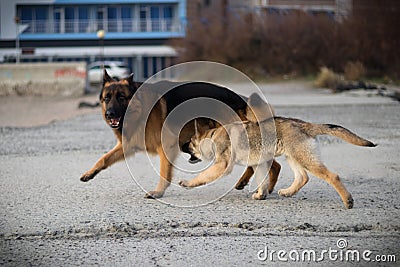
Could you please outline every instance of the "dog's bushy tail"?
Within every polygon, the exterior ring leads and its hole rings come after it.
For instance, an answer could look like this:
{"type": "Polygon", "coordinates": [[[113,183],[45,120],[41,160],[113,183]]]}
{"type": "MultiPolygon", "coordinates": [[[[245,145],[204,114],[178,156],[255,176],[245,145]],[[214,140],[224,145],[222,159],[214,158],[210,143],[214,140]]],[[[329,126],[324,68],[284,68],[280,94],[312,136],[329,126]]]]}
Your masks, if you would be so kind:
{"type": "Polygon", "coordinates": [[[377,146],[377,145],[368,140],[365,139],[359,136],[347,129],[341,126],[332,124],[312,124],[311,130],[312,128],[312,130],[310,134],[315,136],[318,135],[322,135],[324,134],[334,136],[339,138],[347,142],[358,146],[373,147],[377,146]]]}

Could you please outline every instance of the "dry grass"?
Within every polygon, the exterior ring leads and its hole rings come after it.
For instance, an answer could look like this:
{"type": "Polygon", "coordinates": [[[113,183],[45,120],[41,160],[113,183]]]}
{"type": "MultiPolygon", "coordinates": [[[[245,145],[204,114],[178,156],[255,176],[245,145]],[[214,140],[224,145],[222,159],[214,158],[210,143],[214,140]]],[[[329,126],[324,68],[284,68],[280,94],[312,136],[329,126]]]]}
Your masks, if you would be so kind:
{"type": "Polygon", "coordinates": [[[342,80],[340,76],[332,71],[332,70],[326,67],[321,67],[318,75],[314,83],[314,86],[318,88],[329,88],[335,90],[337,86],[342,80]]]}
{"type": "Polygon", "coordinates": [[[344,75],[345,79],[352,81],[356,81],[360,80],[365,77],[366,73],[366,70],[364,66],[360,61],[356,61],[356,62],[347,62],[344,68],[344,75]]]}
{"type": "Polygon", "coordinates": [[[355,3],[353,16],[340,23],[326,16],[309,14],[302,12],[294,12],[284,15],[278,15],[270,14],[260,17],[247,14],[236,14],[224,18],[212,11],[190,21],[188,26],[186,38],[171,43],[176,47],[182,48],[183,53],[179,54],[179,61],[202,60],[211,60],[227,64],[237,68],[252,77],[286,75],[294,73],[301,75],[316,74],[321,66],[327,66],[335,72],[344,73],[351,80],[366,76],[373,77],[382,77],[387,76],[394,80],[400,80],[400,53],[397,53],[400,41],[400,36],[396,22],[400,16],[400,1],[386,0],[385,6],[379,0],[366,0],[366,2],[360,1],[355,3]]]}

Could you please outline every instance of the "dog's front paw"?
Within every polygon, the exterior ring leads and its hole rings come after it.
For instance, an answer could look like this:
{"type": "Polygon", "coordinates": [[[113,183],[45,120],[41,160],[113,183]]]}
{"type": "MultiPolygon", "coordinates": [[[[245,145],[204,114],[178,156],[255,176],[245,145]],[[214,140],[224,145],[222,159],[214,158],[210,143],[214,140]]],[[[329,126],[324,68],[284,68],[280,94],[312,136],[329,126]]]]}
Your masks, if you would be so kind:
{"type": "Polygon", "coordinates": [[[145,194],[145,198],[150,199],[154,199],[161,198],[163,196],[164,192],[158,191],[150,191],[145,194]]]}
{"type": "Polygon", "coordinates": [[[266,199],[266,195],[261,193],[256,192],[256,194],[255,192],[252,196],[252,199],[257,200],[264,200],[266,199]]]}
{"type": "Polygon", "coordinates": [[[354,204],[354,201],[352,197],[350,196],[345,203],[344,202],[346,208],[348,209],[352,209],[354,204]]]}
{"type": "Polygon", "coordinates": [[[274,188],[274,186],[269,185],[267,191],[268,189],[268,194],[271,194],[273,192],[274,188]]]}
{"type": "Polygon", "coordinates": [[[296,193],[291,191],[292,190],[284,189],[280,189],[278,192],[279,195],[285,197],[290,197],[294,195],[296,193]]]}
{"type": "Polygon", "coordinates": [[[94,175],[88,174],[86,173],[80,177],[80,181],[84,182],[88,182],[90,180],[94,178],[94,175]]]}
{"type": "Polygon", "coordinates": [[[185,180],[182,180],[177,183],[182,187],[186,188],[190,188],[191,187],[189,181],[185,180]]]}
{"type": "Polygon", "coordinates": [[[240,181],[235,185],[235,189],[238,190],[243,190],[244,188],[247,184],[247,183],[240,181]]]}

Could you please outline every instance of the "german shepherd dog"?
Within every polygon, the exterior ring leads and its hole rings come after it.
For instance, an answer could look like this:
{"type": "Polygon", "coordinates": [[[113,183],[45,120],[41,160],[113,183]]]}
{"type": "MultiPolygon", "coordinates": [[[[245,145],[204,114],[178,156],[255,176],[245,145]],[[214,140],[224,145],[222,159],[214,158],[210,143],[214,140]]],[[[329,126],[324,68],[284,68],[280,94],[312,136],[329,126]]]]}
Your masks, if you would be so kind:
{"type": "MultiPolygon", "coordinates": [[[[342,126],[330,124],[313,124],[298,119],[279,117],[275,117],[259,122],[251,117],[249,121],[238,122],[224,125],[214,129],[209,129],[202,133],[195,129],[196,134],[191,139],[189,150],[193,155],[201,159],[214,160],[214,165],[201,173],[190,181],[183,180],[178,183],[184,187],[196,187],[213,181],[224,175],[229,174],[235,164],[250,166],[256,169],[255,178],[260,182],[257,192],[252,195],[253,199],[266,199],[268,184],[266,180],[266,164],[275,156],[285,155],[290,166],[294,173],[294,181],[291,186],[278,192],[282,196],[291,196],[297,193],[309,180],[307,171],[324,180],[334,187],[341,198],[346,208],[353,208],[353,198],[342,183],[338,175],[328,170],[322,162],[317,151],[317,142],[315,138],[318,135],[330,135],[340,138],[349,143],[360,146],[375,147],[375,144],[358,136],[342,126]],[[276,137],[270,138],[276,130],[276,137]]],[[[253,94],[248,101],[259,102],[262,100],[258,96],[253,94]]],[[[238,183],[246,184],[249,180],[238,183]]]]}
{"type": "MultiPolygon", "coordinates": [[[[241,119],[245,119],[246,105],[247,107],[246,98],[238,95],[226,88],[207,83],[196,82],[181,84],[164,94],[163,93],[163,85],[161,81],[146,90],[142,91],[142,101],[133,104],[138,108],[148,102],[147,99],[153,98],[156,90],[161,96],[151,111],[146,122],[145,141],[145,147],[141,147],[139,150],[159,155],[160,161],[160,180],[154,191],[147,192],[145,198],[158,198],[162,197],[166,189],[171,184],[173,166],[170,158],[168,158],[163,148],[161,140],[161,131],[165,120],[167,116],[174,108],[188,100],[200,97],[205,97],[215,99],[225,104],[235,111],[241,119]]],[[[116,162],[124,159],[122,140],[122,130],[124,122],[125,113],[132,98],[135,93],[142,84],[137,82],[133,81],[133,75],[119,81],[112,79],[105,69],[103,79],[103,85],[100,95],[100,104],[102,108],[102,114],[105,121],[112,129],[117,139],[117,144],[97,161],[93,167],[81,176],[80,180],[86,182],[92,179],[101,171],[107,168],[116,162]]],[[[184,126],[179,135],[179,147],[181,151],[189,153],[188,146],[191,136],[195,134],[194,123],[191,121],[184,126]]],[[[280,165],[274,161],[269,172],[270,176],[270,184],[275,184],[280,171],[280,165]]],[[[245,181],[250,179],[254,172],[253,168],[247,168],[241,179],[245,181]]],[[[203,119],[201,122],[208,127],[213,127],[211,120],[203,119]]],[[[169,82],[165,82],[166,87],[172,88],[169,82]]],[[[192,156],[190,161],[194,162],[198,159],[192,156]]],[[[273,187],[268,189],[272,191],[273,187]]],[[[237,189],[241,189],[239,185],[237,189]]]]}

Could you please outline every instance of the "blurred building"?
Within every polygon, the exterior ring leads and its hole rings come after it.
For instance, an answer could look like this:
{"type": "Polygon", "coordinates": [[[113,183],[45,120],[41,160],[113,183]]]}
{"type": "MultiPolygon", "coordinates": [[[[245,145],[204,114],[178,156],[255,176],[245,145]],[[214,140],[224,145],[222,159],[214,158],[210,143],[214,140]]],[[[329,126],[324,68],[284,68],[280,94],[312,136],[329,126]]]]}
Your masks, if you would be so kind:
{"type": "Polygon", "coordinates": [[[142,80],[164,68],[172,65],[176,52],[173,48],[167,45],[166,41],[172,38],[181,38],[185,37],[186,11],[186,0],[180,0],[20,0],[0,0],[0,62],[45,62],[80,61],[92,62],[101,60],[124,61],[135,74],[136,78],[142,80]]]}
{"type": "Polygon", "coordinates": [[[253,6],[269,13],[286,13],[295,10],[299,10],[310,13],[315,14],[326,14],[334,18],[339,21],[346,17],[351,13],[352,7],[352,0],[257,0],[252,0],[253,6]]]}
{"type": "Polygon", "coordinates": [[[284,15],[294,11],[302,11],[313,14],[325,14],[339,21],[351,14],[353,2],[353,0],[192,0],[188,2],[188,17],[192,18],[200,15],[204,12],[215,12],[220,14],[225,18],[227,13],[244,12],[256,13],[264,15],[273,14],[284,15]]]}

